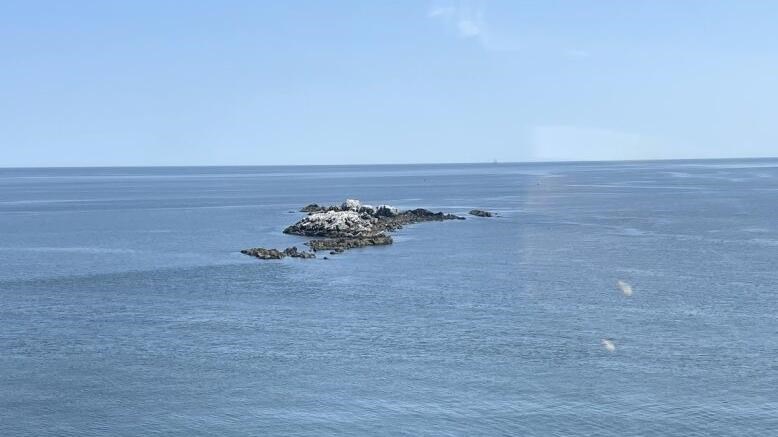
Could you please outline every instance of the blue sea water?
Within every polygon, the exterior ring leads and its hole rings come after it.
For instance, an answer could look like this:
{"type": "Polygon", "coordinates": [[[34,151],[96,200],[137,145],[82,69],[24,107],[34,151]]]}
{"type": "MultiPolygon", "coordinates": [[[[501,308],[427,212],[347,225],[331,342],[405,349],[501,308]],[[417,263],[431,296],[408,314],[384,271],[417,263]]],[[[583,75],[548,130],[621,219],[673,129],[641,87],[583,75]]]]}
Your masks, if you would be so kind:
{"type": "Polygon", "coordinates": [[[778,432],[778,160],[403,166],[43,169],[0,169],[0,436],[289,435],[767,436],[778,432]],[[294,212],[307,203],[338,203],[347,197],[406,208],[422,207],[462,214],[477,206],[500,213],[498,218],[417,224],[397,232],[394,246],[355,250],[323,260],[256,261],[237,252],[243,248],[300,246],[304,239],[279,232],[302,215],[294,212]],[[630,283],[635,293],[626,297],[615,285],[620,280],[630,283]],[[606,351],[601,339],[612,339],[617,349],[606,351]]]}

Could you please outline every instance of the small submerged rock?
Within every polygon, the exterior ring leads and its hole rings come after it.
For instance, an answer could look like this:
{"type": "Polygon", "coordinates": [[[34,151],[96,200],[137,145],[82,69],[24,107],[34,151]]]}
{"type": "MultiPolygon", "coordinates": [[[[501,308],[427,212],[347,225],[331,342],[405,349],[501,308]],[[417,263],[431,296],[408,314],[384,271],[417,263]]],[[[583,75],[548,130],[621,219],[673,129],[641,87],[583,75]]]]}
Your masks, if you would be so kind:
{"type": "Polygon", "coordinates": [[[483,217],[493,217],[494,215],[493,213],[488,211],[478,209],[474,209],[470,211],[469,210],[469,214],[474,216],[483,217]]]}

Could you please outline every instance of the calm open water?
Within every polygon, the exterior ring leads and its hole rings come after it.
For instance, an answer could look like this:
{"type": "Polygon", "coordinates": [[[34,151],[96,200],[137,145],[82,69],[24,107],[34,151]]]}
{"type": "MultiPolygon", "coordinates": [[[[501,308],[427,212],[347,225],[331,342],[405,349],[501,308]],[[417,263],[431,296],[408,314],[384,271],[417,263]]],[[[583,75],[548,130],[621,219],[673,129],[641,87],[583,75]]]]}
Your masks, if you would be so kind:
{"type": "Polygon", "coordinates": [[[417,435],[778,436],[778,160],[413,166],[46,169],[0,169],[0,436],[417,435]],[[421,207],[463,214],[475,206],[496,211],[501,217],[414,225],[397,233],[394,246],[351,251],[328,260],[256,261],[237,252],[258,245],[282,248],[305,241],[279,232],[301,216],[291,212],[308,203],[338,203],[347,197],[406,208],[421,207]],[[635,293],[628,298],[615,287],[618,279],[631,283],[635,293]],[[600,343],[603,338],[613,339],[617,350],[609,352],[600,343]]]}

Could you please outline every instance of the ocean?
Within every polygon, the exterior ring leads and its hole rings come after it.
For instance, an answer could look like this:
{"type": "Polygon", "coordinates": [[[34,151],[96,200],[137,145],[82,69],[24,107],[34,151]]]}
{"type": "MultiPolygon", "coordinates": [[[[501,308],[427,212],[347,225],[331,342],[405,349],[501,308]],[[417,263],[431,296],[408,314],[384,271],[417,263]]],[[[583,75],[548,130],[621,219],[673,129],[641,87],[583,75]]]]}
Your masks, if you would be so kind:
{"type": "Polygon", "coordinates": [[[778,160],[750,160],[366,166],[0,169],[0,436],[491,435],[556,436],[778,436],[778,160]],[[239,254],[243,248],[303,246],[304,238],[282,234],[281,229],[302,217],[299,208],[310,203],[341,203],[345,198],[466,215],[472,207],[494,211],[500,216],[411,225],[394,234],[395,245],[352,250],[325,259],[261,261],[239,254]],[[618,280],[632,285],[629,297],[618,288],[618,280]]]}

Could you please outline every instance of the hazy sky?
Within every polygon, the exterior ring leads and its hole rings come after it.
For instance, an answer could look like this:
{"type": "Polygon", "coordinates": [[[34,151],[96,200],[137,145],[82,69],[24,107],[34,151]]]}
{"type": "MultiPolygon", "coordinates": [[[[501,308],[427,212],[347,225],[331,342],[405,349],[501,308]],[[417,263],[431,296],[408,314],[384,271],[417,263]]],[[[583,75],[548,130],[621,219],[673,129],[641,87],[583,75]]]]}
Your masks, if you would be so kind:
{"type": "Polygon", "coordinates": [[[693,0],[447,1],[276,1],[22,1],[0,1],[0,166],[250,164],[307,164],[619,159],[762,156],[778,156],[778,1],[693,0]]]}

